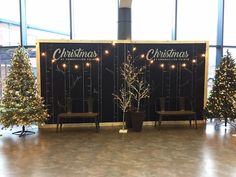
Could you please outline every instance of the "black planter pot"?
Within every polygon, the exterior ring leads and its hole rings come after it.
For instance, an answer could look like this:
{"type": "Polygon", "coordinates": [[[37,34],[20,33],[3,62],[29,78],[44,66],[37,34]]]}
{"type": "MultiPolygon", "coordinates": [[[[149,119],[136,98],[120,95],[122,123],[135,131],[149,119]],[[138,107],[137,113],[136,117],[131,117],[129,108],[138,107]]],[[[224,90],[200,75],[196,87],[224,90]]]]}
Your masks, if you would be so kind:
{"type": "Polygon", "coordinates": [[[132,127],[131,113],[132,112],[128,111],[126,112],[125,113],[126,128],[128,129],[131,129],[132,127]]]}
{"type": "Polygon", "coordinates": [[[132,126],[133,131],[139,132],[142,131],[143,121],[145,118],[145,112],[131,112],[132,126]]]}

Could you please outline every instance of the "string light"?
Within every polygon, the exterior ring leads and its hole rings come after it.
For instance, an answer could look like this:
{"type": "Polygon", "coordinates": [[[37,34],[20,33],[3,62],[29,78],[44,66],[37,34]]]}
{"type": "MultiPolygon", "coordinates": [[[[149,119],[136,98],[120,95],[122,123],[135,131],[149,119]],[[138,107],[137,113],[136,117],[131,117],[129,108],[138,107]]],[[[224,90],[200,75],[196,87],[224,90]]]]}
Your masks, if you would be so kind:
{"type": "Polygon", "coordinates": [[[141,54],[141,57],[142,59],[145,58],[145,54],[141,54]]]}
{"type": "Polygon", "coordinates": [[[134,48],[131,50],[136,51],[136,47],[132,47],[134,48]]]}
{"type": "Polygon", "coordinates": [[[42,51],[41,56],[46,56],[46,54],[47,53],[43,52],[42,51]]]}
{"type": "Polygon", "coordinates": [[[183,62],[182,67],[186,67],[186,63],[184,63],[183,62]]]}
{"type": "Polygon", "coordinates": [[[194,59],[193,58],[192,63],[196,63],[196,59],[194,59]]]}
{"type": "Polygon", "coordinates": [[[153,64],[155,62],[152,60],[150,60],[150,64],[153,64]]]}
{"type": "Polygon", "coordinates": [[[109,51],[107,50],[103,51],[106,53],[104,54],[109,54],[109,51]]]}
{"type": "Polygon", "coordinates": [[[64,62],[62,65],[63,68],[66,68],[67,66],[64,62]]]}
{"type": "Polygon", "coordinates": [[[96,57],[95,61],[96,59],[96,61],[100,61],[99,57],[96,57]]]}
{"type": "Polygon", "coordinates": [[[86,67],[89,67],[90,65],[90,63],[86,63],[86,67]]]}
{"type": "Polygon", "coordinates": [[[114,40],[112,43],[112,46],[115,46],[116,44],[114,40]]]}
{"type": "Polygon", "coordinates": [[[163,63],[159,65],[161,66],[159,67],[164,68],[165,65],[163,63]]]}
{"type": "Polygon", "coordinates": [[[54,63],[55,63],[56,59],[52,59],[51,62],[54,63]]]}
{"type": "Polygon", "coordinates": [[[175,65],[171,65],[171,68],[174,69],[175,69],[175,65]]]}
{"type": "Polygon", "coordinates": [[[76,63],[74,66],[75,69],[78,69],[79,67],[76,63]]]}
{"type": "Polygon", "coordinates": [[[200,56],[205,57],[205,54],[204,53],[200,56]]]}

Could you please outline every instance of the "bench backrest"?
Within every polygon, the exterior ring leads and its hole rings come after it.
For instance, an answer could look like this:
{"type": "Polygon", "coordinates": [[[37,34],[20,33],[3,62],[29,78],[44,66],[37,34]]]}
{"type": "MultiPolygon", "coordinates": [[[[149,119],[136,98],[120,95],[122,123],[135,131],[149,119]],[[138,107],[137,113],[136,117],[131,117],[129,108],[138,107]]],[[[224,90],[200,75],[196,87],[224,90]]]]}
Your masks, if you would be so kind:
{"type": "Polygon", "coordinates": [[[191,103],[187,107],[187,101],[185,97],[179,97],[175,99],[173,98],[160,97],[158,100],[159,100],[159,106],[158,110],[163,111],[172,110],[172,111],[176,110],[175,111],[179,110],[183,111],[184,110],[191,110],[192,108],[191,103]],[[172,107],[172,109],[169,108],[172,107]],[[173,106],[174,105],[176,106],[173,106]],[[173,108],[174,107],[176,108],[173,108]]]}

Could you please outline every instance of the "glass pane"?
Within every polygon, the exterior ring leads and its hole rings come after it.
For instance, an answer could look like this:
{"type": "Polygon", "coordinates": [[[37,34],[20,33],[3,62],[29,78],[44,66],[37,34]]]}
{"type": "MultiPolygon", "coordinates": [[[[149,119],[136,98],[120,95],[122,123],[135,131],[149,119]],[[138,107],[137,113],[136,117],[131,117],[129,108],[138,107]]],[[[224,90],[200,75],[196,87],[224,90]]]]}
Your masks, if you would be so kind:
{"type": "Polygon", "coordinates": [[[16,46],[20,44],[20,23],[19,4],[19,0],[1,0],[0,11],[0,46],[16,46]]]}
{"type": "Polygon", "coordinates": [[[4,82],[7,76],[9,71],[11,61],[10,63],[10,61],[12,58],[13,53],[15,49],[16,48],[7,48],[3,47],[5,48],[0,48],[0,67],[1,65],[0,70],[0,98],[2,95],[4,86],[5,82],[4,82]]]}
{"type": "Polygon", "coordinates": [[[232,45],[236,46],[236,40],[235,23],[234,25],[236,14],[236,10],[235,12],[236,6],[236,1],[234,0],[225,0],[224,23],[224,45],[232,45]]]}
{"type": "Polygon", "coordinates": [[[216,49],[215,47],[211,47],[210,49],[209,47],[209,55],[208,70],[208,78],[214,78],[215,73],[216,59],[216,49]]]}
{"type": "Polygon", "coordinates": [[[74,12],[74,33],[75,31],[74,37],[75,39],[84,40],[113,40],[117,39],[117,23],[118,17],[117,13],[118,5],[118,1],[116,0],[77,0],[78,1],[74,1],[74,6],[73,4],[74,12]]]}
{"type": "Polygon", "coordinates": [[[234,48],[223,48],[223,55],[227,55],[226,54],[227,49],[231,54],[233,59],[234,58],[236,61],[236,47],[234,48]]]}
{"type": "Polygon", "coordinates": [[[37,66],[36,62],[37,64],[36,60],[37,62],[36,57],[36,48],[32,47],[33,48],[27,48],[27,50],[29,57],[32,69],[33,75],[34,73],[35,78],[37,78],[37,66]]]}
{"type": "Polygon", "coordinates": [[[214,45],[216,44],[217,30],[217,17],[218,5],[218,1],[214,0],[179,0],[178,7],[178,14],[177,35],[177,39],[180,40],[204,40],[209,41],[209,44],[214,45]]]}
{"type": "Polygon", "coordinates": [[[210,49],[209,47],[209,55],[208,70],[208,94],[212,88],[213,84],[213,82],[215,74],[216,58],[216,49],[215,47],[211,47],[210,49]]]}
{"type": "Polygon", "coordinates": [[[136,0],[132,2],[132,39],[135,40],[171,40],[172,28],[174,14],[174,4],[175,6],[174,0],[150,0],[146,1],[136,0]]]}
{"type": "Polygon", "coordinates": [[[53,30],[52,31],[44,29],[43,28],[39,29],[27,28],[27,45],[35,45],[36,41],[36,39],[68,39],[70,38],[68,33],[65,33],[53,30]]]}
{"type": "Polygon", "coordinates": [[[18,24],[20,20],[19,9],[19,0],[1,0],[0,11],[0,18],[2,19],[6,19],[11,21],[18,22],[18,24]]]}
{"type": "Polygon", "coordinates": [[[38,1],[26,0],[26,7],[27,23],[28,27],[27,34],[28,41],[27,42],[28,45],[35,45],[36,40],[37,38],[50,39],[69,39],[70,30],[69,27],[69,1],[67,0],[59,0],[61,1],[53,0],[42,0],[38,1]]]}

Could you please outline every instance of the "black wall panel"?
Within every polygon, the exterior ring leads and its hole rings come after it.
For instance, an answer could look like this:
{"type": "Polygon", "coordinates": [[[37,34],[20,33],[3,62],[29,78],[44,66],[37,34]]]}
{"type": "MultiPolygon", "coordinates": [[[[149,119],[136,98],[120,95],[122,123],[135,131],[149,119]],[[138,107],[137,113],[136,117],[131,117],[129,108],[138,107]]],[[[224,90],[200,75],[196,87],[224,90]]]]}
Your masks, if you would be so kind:
{"type": "Polygon", "coordinates": [[[153,42],[128,42],[116,41],[115,45],[113,41],[97,42],[54,41],[50,42],[39,41],[38,46],[38,57],[40,65],[39,70],[40,75],[41,93],[45,99],[47,107],[51,116],[48,123],[56,123],[56,117],[58,113],[67,111],[78,112],[87,111],[86,101],[90,98],[93,98],[94,104],[94,111],[100,112],[100,118],[102,122],[114,122],[122,120],[122,115],[118,105],[114,102],[112,93],[117,93],[121,85],[120,70],[121,65],[129,53],[134,58],[136,66],[146,65],[145,77],[146,81],[151,86],[150,98],[143,101],[142,108],[146,110],[147,115],[145,120],[154,120],[155,116],[155,109],[158,109],[158,97],[167,97],[166,107],[170,110],[178,109],[178,97],[185,97],[188,103],[187,106],[192,108],[196,111],[199,118],[202,118],[202,114],[204,105],[205,84],[206,72],[205,74],[207,47],[207,42],[167,42],[163,43],[153,42]]]}

